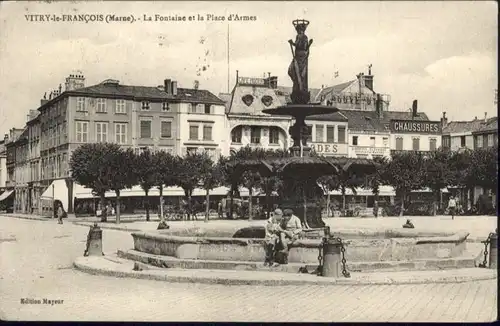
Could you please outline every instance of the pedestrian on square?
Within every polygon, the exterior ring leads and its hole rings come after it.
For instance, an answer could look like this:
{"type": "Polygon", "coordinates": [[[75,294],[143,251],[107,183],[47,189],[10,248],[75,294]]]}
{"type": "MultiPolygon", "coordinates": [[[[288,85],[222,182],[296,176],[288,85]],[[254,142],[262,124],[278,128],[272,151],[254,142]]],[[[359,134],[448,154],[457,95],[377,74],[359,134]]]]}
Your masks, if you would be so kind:
{"type": "Polygon", "coordinates": [[[59,202],[57,205],[57,212],[58,224],[63,224],[63,220],[62,220],[64,216],[64,211],[62,205],[63,204],[59,202]]]}
{"type": "Polygon", "coordinates": [[[283,217],[283,213],[281,209],[276,209],[268,220],[266,227],[265,246],[265,253],[266,255],[264,265],[274,266],[275,265],[280,265],[275,263],[276,247],[278,243],[279,239],[280,232],[282,231],[280,225],[282,221],[283,217]]]}
{"type": "Polygon", "coordinates": [[[280,236],[278,248],[279,248],[277,255],[278,256],[277,261],[281,264],[288,264],[288,256],[289,250],[291,246],[295,241],[299,239],[302,232],[302,227],[300,219],[295,215],[293,214],[293,210],[289,209],[285,209],[283,213],[284,216],[281,225],[280,236]]]}
{"type": "Polygon", "coordinates": [[[457,204],[455,198],[452,196],[451,196],[448,203],[448,208],[450,215],[451,213],[452,219],[453,220],[454,218],[455,213],[456,215],[456,208],[457,204]]]}

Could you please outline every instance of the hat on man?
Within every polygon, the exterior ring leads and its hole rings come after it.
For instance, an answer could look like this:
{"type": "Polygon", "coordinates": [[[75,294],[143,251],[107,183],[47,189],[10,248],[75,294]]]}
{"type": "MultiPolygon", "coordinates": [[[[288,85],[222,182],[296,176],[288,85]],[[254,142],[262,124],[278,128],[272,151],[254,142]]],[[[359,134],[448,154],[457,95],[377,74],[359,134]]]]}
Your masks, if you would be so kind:
{"type": "Polygon", "coordinates": [[[282,210],[278,208],[279,209],[275,209],[274,214],[275,215],[279,215],[279,216],[283,215],[283,211],[282,210]]]}
{"type": "Polygon", "coordinates": [[[293,215],[293,210],[291,209],[285,209],[283,213],[284,216],[289,216],[293,215]]]}

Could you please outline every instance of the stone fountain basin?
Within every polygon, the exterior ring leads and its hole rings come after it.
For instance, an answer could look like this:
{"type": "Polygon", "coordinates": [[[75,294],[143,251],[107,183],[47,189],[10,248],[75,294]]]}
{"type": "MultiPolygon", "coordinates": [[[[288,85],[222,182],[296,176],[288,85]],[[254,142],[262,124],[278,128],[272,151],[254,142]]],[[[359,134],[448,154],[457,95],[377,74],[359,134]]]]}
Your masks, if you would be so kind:
{"type": "MultiPolygon", "coordinates": [[[[460,257],[466,249],[466,240],[469,234],[465,232],[449,234],[426,232],[420,232],[413,229],[395,229],[378,232],[347,230],[333,233],[334,235],[342,238],[346,245],[346,260],[353,262],[401,261],[411,261],[421,259],[443,259],[460,257]]],[[[158,232],[132,233],[134,244],[134,250],[149,254],[174,257],[179,259],[229,261],[263,262],[265,256],[264,245],[264,239],[251,239],[224,237],[211,237],[209,231],[194,230],[195,234],[204,236],[193,236],[186,230],[182,230],[183,236],[176,235],[180,232],[158,232]]],[[[296,242],[290,250],[289,263],[316,263],[321,239],[301,239],[296,242]]]]}

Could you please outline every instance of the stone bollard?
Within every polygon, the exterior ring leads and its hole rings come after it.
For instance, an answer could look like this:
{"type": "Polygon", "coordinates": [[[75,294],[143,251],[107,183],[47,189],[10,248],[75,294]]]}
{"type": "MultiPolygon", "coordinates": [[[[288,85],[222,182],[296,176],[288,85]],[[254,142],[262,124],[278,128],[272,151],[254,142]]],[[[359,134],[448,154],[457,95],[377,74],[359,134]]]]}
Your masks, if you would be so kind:
{"type": "Polygon", "coordinates": [[[492,233],[490,238],[489,259],[489,268],[493,269],[497,269],[498,251],[498,234],[496,233],[492,233]]]}
{"type": "Polygon", "coordinates": [[[337,239],[329,237],[331,238],[327,238],[323,244],[323,264],[321,276],[325,277],[330,277],[337,278],[342,275],[341,256],[341,250],[342,244],[337,239]]]}
{"type": "Polygon", "coordinates": [[[84,253],[84,256],[102,256],[104,255],[102,251],[102,231],[103,230],[98,227],[97,223],[94,223],[94,225],[90,227],[90,229],[87,238],[87,245],[86,249],[84,253]]]}

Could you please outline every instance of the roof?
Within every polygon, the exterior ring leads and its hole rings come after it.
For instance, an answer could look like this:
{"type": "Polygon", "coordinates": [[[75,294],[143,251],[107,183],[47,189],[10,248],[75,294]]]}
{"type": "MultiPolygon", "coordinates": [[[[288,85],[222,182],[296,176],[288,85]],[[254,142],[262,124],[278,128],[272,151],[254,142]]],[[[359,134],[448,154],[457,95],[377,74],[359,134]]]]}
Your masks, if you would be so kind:
{"type": "Polygon", "coordinates": [[[474,132],[481,132],[497,130],[498,128],[498,117],[493,117],[486,120],[482,119],[477,119],[469,121],[450,121],[443,129],[443,133],[451,133],[474,132]]]}
{"type": "Polygon", "coordinates": [[[232,94],[230,93],[219,93],[218,97],[224,102],[226,109],[226,113],[229,112],[230,104],[232,96],[232,94]]]}
{"type": "MultiPolygon", "coordinates": [[[[275,88],[275,92],[279,98],[280,96],[283,102],[284,99],[284,103],[290,103],[291,101],[290,95],[292,92],[292,87],[284,86],[277,86],[276,90],[275,88]]],[[[311,102],[315,101],[314,100],[321,91],[321,89],[314,88],[310,88],[309,90],[311,98],[311,102]]]]}
{"type": "Polygon", "coordinates": [[[332,86],[326,87],[317,92],[314,98],[315,101],[320,101],[321,96],[326,96],[327,94],[336,93],[340,93],[354,82],[358,81],[356,80],[352,80],[347,82],[332,86]]]}
{"type": "MultiPolygon", "coordinates": [[[[236,85],[231,94],[229,99],[227,113],[230,114],[257,115],[267,115],[262,112],[262,110],[278,107],[286,104],[286,102],[282,101],[275,92],[275,90],[266,86],[248,85],[236,85]],[[270,105],[265,105],[264,103],[266,98],[270,100],[270,105]],[[248,97],[249,101],[245,103],[245,97],[248,97]]],[[[229,97],[228,93],[225,97],[225,99],[229,97]]]]}
{"type": "Polygon", "coordinates": [[[141,86],[134,86],[115,84],[101,84],[103,83],[66,92],[64,93],[74,94],[97,95],[128,97],[140,99],[165,100],[209,103],[222,105],[225,103],[212,93],[206,90],[181,88],[177,88],[177,95],[167,94],[164,90],[157,87],[141,86]]]}
{"type": "MultiPolygon", "coordinates": [[[[417,116],[413,118],[411,112],[391,111],[383,111],[382,118],[380,119],[376,111],[368,111],[346,110],[340,109],[338,113],[346,117],[348,121],[348,129],[355,131],[368,131],[389,132],[389,124],[390,120],[406,120],[429,121],[428,117],[424,112],[417,113],[417,116]]],[[[328,120],[330,115],[326,115],[322,117],[318,117],[319,120],[328,120]]]]}

